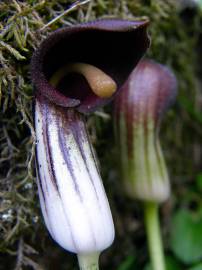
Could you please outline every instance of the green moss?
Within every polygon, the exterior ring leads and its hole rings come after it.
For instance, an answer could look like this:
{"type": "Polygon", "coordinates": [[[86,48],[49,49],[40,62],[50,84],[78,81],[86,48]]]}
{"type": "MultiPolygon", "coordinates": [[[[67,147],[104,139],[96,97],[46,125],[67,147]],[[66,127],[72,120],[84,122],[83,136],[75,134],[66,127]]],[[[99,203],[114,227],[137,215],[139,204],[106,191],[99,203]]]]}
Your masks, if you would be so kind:
{"type": "MultiPolygon", "coordinates": [[[[57,262],[61,269],[74,269],[75,262],[58,248],[49,238],[41,220],[34,175],[34,133],[32,121],[32,111],[33,91],[30,80],[29,67],[30,59],[35,48],[47,35],[51,31],[63,26],[91,20],[96,18],[117,17],[133,19],[140,17],[149,17],[151,21],[150,32],[152,39],[152,46],[147,55],[170,66],[178,77],[180,93],[175,107],[164,124],[162,131],[162,139],[171,173],[176,182],[184,183],[181,179],[189,180],[200,169],[196,149],[200,142],[201,128],[201,110],[198,102],[199,92],[197,86],[197,40],[200,33],[201,18],[195,9],[191,18],[182,13],[173,0],[162,1],[142,0],[133,1],[129,0],[102,0],[92,1],[67,13],[68,6],[74,1],[58,0],[40,0],[18,1],[14,0],[0,2],[0,61],[1,65],[0,74],[0,98],[1,106],[0,117],[1,121],[0,130],[0,230],[0,250],[5,254],[0,261],[0,265],[6,265],[7,269],[25,269],[29,266],[35,269],[49,269],[52,263],[57,262]],[[54,251],[54,256],[50,259],[49,253],[54,251]],[[62,14],[58,20],[52,20],[62,14]],[[197,158],[186,158],[194,155],[197,158]],[[41,255],[36,255],[36,250],[41,255]],[[49,22],[53,22],[48,26],[49,22]]],[[[89,119],[89,127],[101,160],[103,175],[106,180],[105,185],[110,188],[108,192],[117,225],[117,239],[122,241],[123,253],[116,244],[103,258],[102,262],[104,269],[116,269],[118,264],[126,254],[125,250],[135,252],[132,232],[128,231],[123,235],[121,231],[125,220],[131,215],[128,211],[130,207],[126,201],[120,214],[118,205],[115,201],[121,191],[117,184],[114,188],[115,178],[119,176],[114,166],[116,154],[114,144],[112,124],[112,120],[105,117],[104,112],[89,119]],[[98,127],[96,136],[94,126],[98,127]]],[[[145,258],[140,258],[139,265],[143,262],[145,258]]],[[[109,106],[106,111],[111,111],[109,106]]]]}

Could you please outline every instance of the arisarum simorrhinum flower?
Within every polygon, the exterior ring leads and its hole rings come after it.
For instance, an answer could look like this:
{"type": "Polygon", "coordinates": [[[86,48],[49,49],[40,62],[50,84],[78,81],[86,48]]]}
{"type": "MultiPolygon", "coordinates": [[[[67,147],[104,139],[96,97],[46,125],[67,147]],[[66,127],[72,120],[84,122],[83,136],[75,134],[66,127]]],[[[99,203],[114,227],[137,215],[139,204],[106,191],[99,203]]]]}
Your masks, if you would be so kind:
{"type": "Polygon", "coordinates": [[[170,185],[167,170],[159,140],[159,134],[160,124],[163,116],[175,99],[177,86],[176,79],[173,73],[166,67],[151,60],[141,60],[138,64],[123,87],[122,90],[115,100],[115,121],[117,141],[118,146],[121,153],[121,168],[123,184],[127,195],[134,199],[138,199],[144,202],[145,220],[148,237],[149,246],[152,263],[153,270],[165,270],[165,266],[164,261],[158,219],[158,204],[167,200],[170,194],[170,185]]]}
{"type": "Polygon", "coordinates": [[[37,142],[36,153],[37,180],[42,211],[46,225],[51,235],[56,242],[67,250],[78,254],[79,261],[81,269],[98,269],[98,257],[100,252],[110,246],[114,238],[114,228],[109,206],[100,176],[95,157],[86,128],[83,113],[90,113],[112,100],[132,70],[144,53],[149,45],[149,41],[146,31],[148,21],[99,20],[91,22],[57,30],[46,39],[35,53],[32,60],[32,80],[36,89],[35,112],[35,126],[37,142]]]}
{"type": "Polygon", "coordinates": [[[170,192],[170,185],[167,170],[159,140],[159,133],[161,120],[167,110],[174,101],[176,96],[176,80],[174,76],[168,68],[151,60],[141,60],[124,86],[122,90],[115,100],[115,117],[116,133],[121,153],[122,177],[126,192],[130,197],[147,201],[162,202],[168,199],[170,192]]]}

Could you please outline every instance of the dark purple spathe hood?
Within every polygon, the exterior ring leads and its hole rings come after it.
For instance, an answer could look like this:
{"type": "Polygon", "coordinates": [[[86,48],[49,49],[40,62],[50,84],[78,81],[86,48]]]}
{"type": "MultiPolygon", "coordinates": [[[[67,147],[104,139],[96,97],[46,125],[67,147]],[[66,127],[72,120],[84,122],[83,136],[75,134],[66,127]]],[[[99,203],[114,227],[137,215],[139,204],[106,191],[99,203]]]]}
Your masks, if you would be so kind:
{"type": "Polygon", "coordinates": [[[73,74],[64,79],[57,88],[53,87],[49,82],[51,76],[60,68],[68,63],[79,62],[87,63],[98,67],[111,77],[116,82],[119,89],[128,77],[130,73],[141,58],[149,46],[150,42],[146,30],[148,25],[148,21],[133,21],[113,19],[114,20],[99,20],[60,29],[54,32],[46,39],[42,43],[33,56],[31,66],[32,79],[36,90],[37,95],[41,95],[57,105],[64,107],[74,107],[80,112],[87,113],[93,111],[98,107],[107,103],[114,97],[108,98],[101,98],[96,96],[91,90],[85,79],[81,75],[73,74]]]}

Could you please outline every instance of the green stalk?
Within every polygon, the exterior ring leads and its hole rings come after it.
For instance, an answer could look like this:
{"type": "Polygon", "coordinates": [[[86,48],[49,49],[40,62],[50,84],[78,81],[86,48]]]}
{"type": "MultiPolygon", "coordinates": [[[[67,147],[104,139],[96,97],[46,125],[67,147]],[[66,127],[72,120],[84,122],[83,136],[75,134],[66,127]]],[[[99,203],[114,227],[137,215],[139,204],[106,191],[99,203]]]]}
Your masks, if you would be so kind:
{"type": "Polygon", "coordinates": [[[99,255],[101,254],[97,253],[92,253],[88,254],[79,254],[77,255],[79,264],[80,270],[99,270],[99,265],[98,260],[99,262],[99,255]]]}
{"type": "Polygon", "coordinates": [[[144,211],[145,223],[148,241],[149,250],[152,268],[154,270],[165,270],[166,268],[162,242],[161,235],[159,220],[158,211],[158,204],[154,202],[145,202],[144,205],[144,211]]]}

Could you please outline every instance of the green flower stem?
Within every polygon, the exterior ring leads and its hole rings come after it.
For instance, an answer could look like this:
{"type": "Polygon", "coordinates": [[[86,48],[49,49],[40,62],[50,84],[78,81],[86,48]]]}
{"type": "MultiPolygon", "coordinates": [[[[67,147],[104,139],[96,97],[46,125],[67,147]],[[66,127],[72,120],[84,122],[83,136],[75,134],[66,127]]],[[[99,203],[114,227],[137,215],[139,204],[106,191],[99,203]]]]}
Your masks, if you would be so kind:
{"type": "Polygon", "coordinates": [[[144,211],[145,223],[148,241],[148,243],[150,255],[152,267],[153,270],[164,270],[166,269],[164,256],[163,247],[161,236],[159,220],[158,211],[158,204],[154,202],[145,202],[144,205],[144,211]]]}
{"type": "Polygon", "coordinates": [[[99,265],[98,260],[99,262],[99,255],[101,254],[97,253],[91,253],[89,254],[78,254],[78,259],[80,270],[99,270],[99,265]]]}

